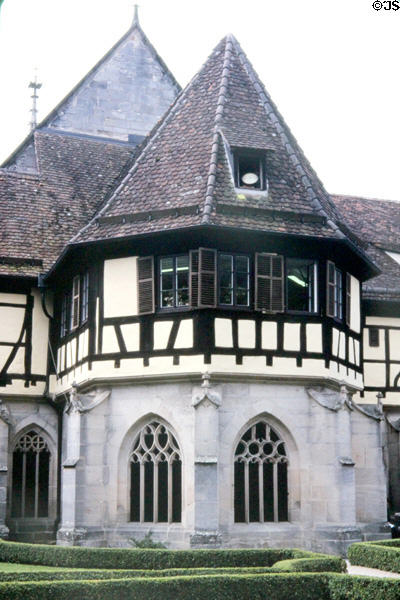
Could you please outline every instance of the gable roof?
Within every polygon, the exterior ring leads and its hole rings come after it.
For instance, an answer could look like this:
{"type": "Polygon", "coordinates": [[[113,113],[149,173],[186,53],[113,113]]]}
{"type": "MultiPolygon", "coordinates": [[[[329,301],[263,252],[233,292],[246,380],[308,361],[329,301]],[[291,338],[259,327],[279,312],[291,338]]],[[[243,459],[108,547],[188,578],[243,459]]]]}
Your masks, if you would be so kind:
{"type": "Polygon", "coordinates": [[[332,199],[340,212],[344,222],[365,244],[365,250],[373,262],[378,265],[382,273],[378,276],[371,279],[363,284],[363,297],[366,299],[400,301],[400,265],[387,251],[400,253],[400,202],[341,195],[332,195],[332,199]]]}
{"type": "MultiPolygon", "coordinates": [[[[38,125],[36,130],[47,128],[127,141],[130,135],[140,140],[146,135],[165,112],[180,91],[180,86],[143,31],[135,13],[135,19],[127,32],[74,87],[38,125]]],[[[3,164],[5,168],[16,167],[16,170],[26,170],[25,153],[31,154],[33,146],[33,133],[32,131],[3,164]]],[[[28,170],[34,171],[33,161],[30,157],[28,170]]]]}
{"type": "Polygon", "coordinates": [[[298,146],[296,141],[273,104],[236,40],[230,35],[219,43],[202,68],[177,99],[160,124],[144,143],[143,148],[121,185],[113,192],[97,215],[70,243],[77,243],[114,238],[128,237],[147,232],[204,224],[241,227],[273,232],[319,237],[343,239],[347,235],[338,227],[339,216],[335,206],[298,146]],[[256,148],[267,153],[269,193],[248,194],[234,188],[228,149],[235,146],[256,148]]]}
{"type": "Polygon", "coordinates": [[[39,166],[39,175],[23,174],[0,169],[0,220],[2,224],[0,231],[0,274],[27,276],[34,276],[49,269],[67,242],[95,213],[107,193],[114,185],[123,172],[124,166],[132,157],[135,149],[128,145],[63,135],[56,133],[37,131],[34,136],[37,158],[39,166]]]}

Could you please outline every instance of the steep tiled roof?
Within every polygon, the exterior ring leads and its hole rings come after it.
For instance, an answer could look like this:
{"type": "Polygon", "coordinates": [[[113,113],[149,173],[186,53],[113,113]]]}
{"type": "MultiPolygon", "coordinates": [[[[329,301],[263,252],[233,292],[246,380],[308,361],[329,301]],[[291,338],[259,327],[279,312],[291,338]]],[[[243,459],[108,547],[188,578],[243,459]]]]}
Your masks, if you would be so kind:
{"type": "Polygon", "coordinates": [[[333,195],[332,198],[343,216],[346,224],[363,239],[385,249],[400,252],[400,202],[361,198],[361,197],[338,195],[333,195]]]}
{"type": "Polygon", "coordinates": [[[147,139],[143,149],[122,183],[91,222],[71,241],[77,243],[132,235],[166,228],[165,217],[174,228],[199,224],[244,227],[274,232],[321,237],[342,238],[346,237],[337,224],[338,216],[336,208],[308,163],[289,130],[283,121],[235,39],[228,35],[216,48],[198,74],[181,94],[155,131],[147,139]],[[259,194],[242,193],[234,188],[226,146],[256,148],[267,152],[269,190],[259,194]]]}
{"type": "Polygon", "coordinates": [[[339,195],[333,195],[332,198],[341,214],[341,220],[366,243],[366,252],[382,271],[381,275],[369,280],[363,284],[363,297],[367,299],[394,300],[400,300],[400,266],[385,250],[396,252],[400,252],[400,202],[381,200],[339,195]]]}
{"type": "Polygon", "coordinates": [[[134,151],[131,146],[51,133],[35,132],[35,142],[39,168],[39,175],[15,173],[0,169],[0,219],[2,224],[0,230],[0,274],[30,275],[47,270],[56,259],[67,241],[90,219],[101,204],[104,197],[115,184],[134,151]]]}

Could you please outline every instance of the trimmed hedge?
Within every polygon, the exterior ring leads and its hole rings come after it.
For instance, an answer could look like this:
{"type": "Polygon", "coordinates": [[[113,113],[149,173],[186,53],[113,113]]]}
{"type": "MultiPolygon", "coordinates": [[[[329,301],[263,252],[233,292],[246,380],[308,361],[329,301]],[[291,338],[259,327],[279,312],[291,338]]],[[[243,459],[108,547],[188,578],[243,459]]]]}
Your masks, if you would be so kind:
{"type": "Polygon", "coordinates": [[[35,572],[27,571],[0,572],[0,582],[23,581],[31,582],[38,581],[96,580],[147,577],[165,577],[215,575],[235,575],[244,574],[251,575],[287,572],[342,572],[346,569],[345,561],[337,557],[328,556],[324,558],[307,558],[279,561],[271,567],[229,567],[185,569],[149,570],[93,570],[65,569],[47,571],[43,570],[35,572]]]}
{"type": "Polygon", "coordinates": [[[328,575],[328,586],[331,600],[399,600],[400,596],[400,580],[388,578],[380,578],[353,576],[340,576],[328,575]]]}
{"type": "Polygon", "coordinates": [[[394,572],[400,574],[400,544],[394,544],[389,542],[398,542],[398,540],[389,540],[384,542],[364,542],[352,544],[348,551],[348,558],[352,564],[394,572]]]}
{"type": "Polygon", "coordinates": [[[215,575],[188,577],[127,579],[103,581],[81,581],[21,583],[0,583],[0,600],[69,600],[74,597],[83,600],[122,600],[161,600],[174,600],[178,599],[183,600],[232,600],[232,596],[237,600],[266,600],[330,600],[328,575],[307,573],[303,574],[236,575],[215,575]]]}
{"type": "Polygon", "coordinates": [[[346,571],[346,561],[337,556],[322,555],[316,555],[316,558],[302,558],[283,560],[276,563],[271,568],[271,572],[334,572],[341,573],[346,571]]]}
{"type": "Polygon", "coordinates": [[[278,561],[295,558],[316,558],[322,556],[315,553],[294,549],[252,549],[196,550],[128,549],[106,548],[67,547],[0,541],[0,561],[77,568],[136,569],[156,569],[210,567],[228,567],[271,566],[278,561]]]}

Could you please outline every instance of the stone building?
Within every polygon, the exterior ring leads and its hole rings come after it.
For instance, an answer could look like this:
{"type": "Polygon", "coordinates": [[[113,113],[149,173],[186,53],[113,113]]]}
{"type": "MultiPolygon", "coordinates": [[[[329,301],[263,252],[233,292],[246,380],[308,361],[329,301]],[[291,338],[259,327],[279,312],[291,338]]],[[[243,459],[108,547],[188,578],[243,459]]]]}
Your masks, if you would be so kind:
{"type": "MultiPolygon", "coordinates": [[[[171,547],[297,546],[341,553],[351,541],[386,537],[388,464],[395,464],[397,442],[396,415],[385,419],[378,391],[391,406],[398,404],[400,330],[397,315],[400,285],[396,233],[400,229],[398,204],[375,201],[371,210],[383,213],[382,229],[365,225],[369,201],[328,195],[234,37],[224,38],[183,92],[145,36],[136,17],[128,32],[14,152],[0,170],[0,409],[0,518],[3,536],[26,540],[57,539],[57,544],[124,545],[148,532],[171,547]]],[[[390,490],[398,490],[394,475],[390,490]]]]}

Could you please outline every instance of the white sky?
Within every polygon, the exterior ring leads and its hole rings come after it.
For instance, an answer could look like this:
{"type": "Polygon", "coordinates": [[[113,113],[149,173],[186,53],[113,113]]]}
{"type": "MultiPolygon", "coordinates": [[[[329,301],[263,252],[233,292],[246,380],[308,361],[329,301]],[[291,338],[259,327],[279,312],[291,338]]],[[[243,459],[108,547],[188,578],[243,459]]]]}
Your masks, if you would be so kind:
{"type": "MultiPolygon", "coordinates": [[[[220,39],[228,33],[233,33],[239,41],[300,144],[329,192],[400,200],[399,152],[400,128],[400,80],[399,73],[400,11],[387,10],[375,11],[370,0],[139,0],[141,26],[182,86],[185,85],[200,67],[220,39]]],[[[0,161],[4,160],[28,132],[31,102],[28,86],[36,67],[43,86],[39,93],[39,121],[44,117],[126,31],[132,19],[134,1],[125,0],[4,0],[0,15],[0,161]]]]}

